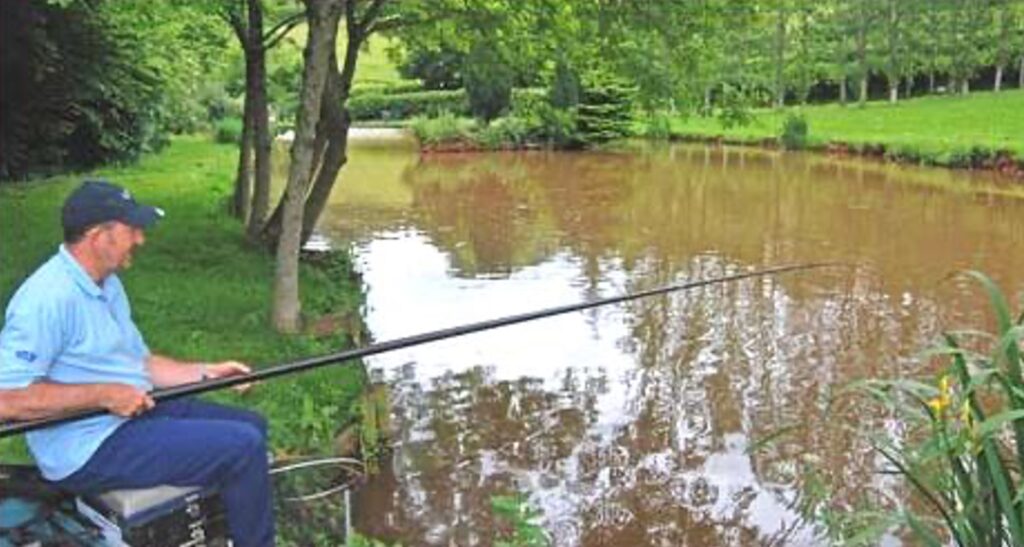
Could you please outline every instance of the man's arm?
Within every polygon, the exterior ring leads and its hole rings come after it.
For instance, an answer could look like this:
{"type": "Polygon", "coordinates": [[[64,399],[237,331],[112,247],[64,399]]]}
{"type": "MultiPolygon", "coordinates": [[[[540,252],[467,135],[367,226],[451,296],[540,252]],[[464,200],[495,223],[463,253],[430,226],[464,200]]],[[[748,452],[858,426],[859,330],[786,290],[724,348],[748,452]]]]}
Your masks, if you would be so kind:
{"type": "Polygon", "coordinates": [[[151,381],[155,387],[162,388],[201,381],[205,379],[226,377],[250,373],[250,368],[244,364],[233,361],[228,361],[210,364],[179,361],[169,357],[152,354],[146,359],[151,381]]]}
{"type": "Polygon", "coordinates": [[[138,414],[153,407],[154,403],[147,393],[130,385],[110,383],[84,384],[60,384],[45,382],[37,382],[23,388],[13,389],[0,389],[0,420],[27,420],[45,418],[82,410],[105,409],[115,414],[126,417],[138,414]]]}

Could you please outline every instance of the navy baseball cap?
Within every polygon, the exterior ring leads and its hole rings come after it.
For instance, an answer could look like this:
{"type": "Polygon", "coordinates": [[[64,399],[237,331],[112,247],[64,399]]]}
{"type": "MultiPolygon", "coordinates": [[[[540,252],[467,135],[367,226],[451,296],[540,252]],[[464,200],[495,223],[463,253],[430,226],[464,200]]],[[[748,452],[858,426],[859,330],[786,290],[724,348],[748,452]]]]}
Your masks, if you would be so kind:
{"type": "Polygon", "coordinates": [[[62,211],[62,221],[65,231],[80,231],[92,226],[110,221],[119,221],[138,228],[149,228],[160,218],[164,216],[163,209],[138,203],[127,189],[104,180],[86,180],[65,199],[62,211]]]}

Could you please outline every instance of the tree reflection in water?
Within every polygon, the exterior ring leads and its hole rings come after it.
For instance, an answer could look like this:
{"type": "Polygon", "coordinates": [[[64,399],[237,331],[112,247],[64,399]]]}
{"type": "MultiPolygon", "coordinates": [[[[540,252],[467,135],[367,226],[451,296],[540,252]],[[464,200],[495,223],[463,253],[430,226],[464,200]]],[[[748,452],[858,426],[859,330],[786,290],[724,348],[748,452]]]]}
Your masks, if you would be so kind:
{"type": "Polygon", "coordinates": [[[1024,205],[1004,198],[965,199],[953,174],[918,182],[921,172],[804,156],[674,146],[629,154],[497,154],[384,161],[380,176],[357,189],[343,187],[327,211],[338,221],[322,228],[337,239],[355,242],[369,288],[368,325],[381,340],[456,324],[663,284],[787,262],[847,260],[851,268],[718,285],[436,344],[373,359],[392,385],[397,449],[380,474],[356,494],[356,527],[366,535],[417,545],[490,545],[503,527],[491,514],[491,497],[523,491],[556,545],[812,545],[820,542],[811,526],[801,522],[796,507],[808,460],[828,470],[839,503],[849,502],[877,477],[878,463],[856,430],[889,418],[864,414],[841,399],[826,415],[824,406],[837,386],[868,375],[897,376],[916,364],[912,357],[942,325],[977,323],[983,311],[960,285],[936,283],[951,268],[967,265],[984,269],[1023,296],[1024,256],[1010,251],[1024,229],[1024,205]],[[755,452],[754,443],[792,425],[791,434],[755,452]],[[387,189],[386,195],[366,198],[373,183],[387,189]]]}

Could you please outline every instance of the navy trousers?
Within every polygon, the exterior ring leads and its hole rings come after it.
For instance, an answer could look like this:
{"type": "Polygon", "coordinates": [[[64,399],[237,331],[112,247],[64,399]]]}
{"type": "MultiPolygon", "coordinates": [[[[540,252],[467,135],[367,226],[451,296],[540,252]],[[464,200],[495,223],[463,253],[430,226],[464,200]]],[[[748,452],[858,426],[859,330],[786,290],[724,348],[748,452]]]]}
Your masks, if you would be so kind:
{"type": "Polygon", "coordinates": [[[56,484],[76,493],[95,493],[124,488],[145,488],[163,484],[177,486],[214,486],[220,491],[227,513],[229,531],[235,547],[264,547],[274,545],[274,522],[268,466],[265,419],[257,413],[191,399],[160,402],[150,411],[125,423],[107,438],[84,466],[56,484]]]}

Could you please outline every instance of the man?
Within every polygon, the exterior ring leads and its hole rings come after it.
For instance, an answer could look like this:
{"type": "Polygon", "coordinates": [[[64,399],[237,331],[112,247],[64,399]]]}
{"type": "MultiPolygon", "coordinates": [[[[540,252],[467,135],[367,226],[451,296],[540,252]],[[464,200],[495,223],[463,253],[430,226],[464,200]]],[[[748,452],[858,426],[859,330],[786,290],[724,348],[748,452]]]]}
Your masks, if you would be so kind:
{"type": "Polygon", "coordinates": [[[144,231],[164,215],[160,209],[137,203],[127,190],[105,181],[86,181],[69,195],[61,212],[65,238],[57,253],[31,275],[11,298],[0,335],[0,420],[23,420],[47,417],[84,409],[104,408],[109,414],[30,432],[26,440],[44,477],[69,491],[84,493],[161,485],[218,487],[226,506],[229,531],[236,547],[273,545],[274,533],[268,472],[265,419],[255,413],[193,400],[176,400],[155,405],[148,392],[152,389],[247,373],[247,365],[231,361],[212,364],[188,363],[150,353],[132,319],[128,300],[116,272],[130,265],[133,251],[145,241],[144,231]]]}

